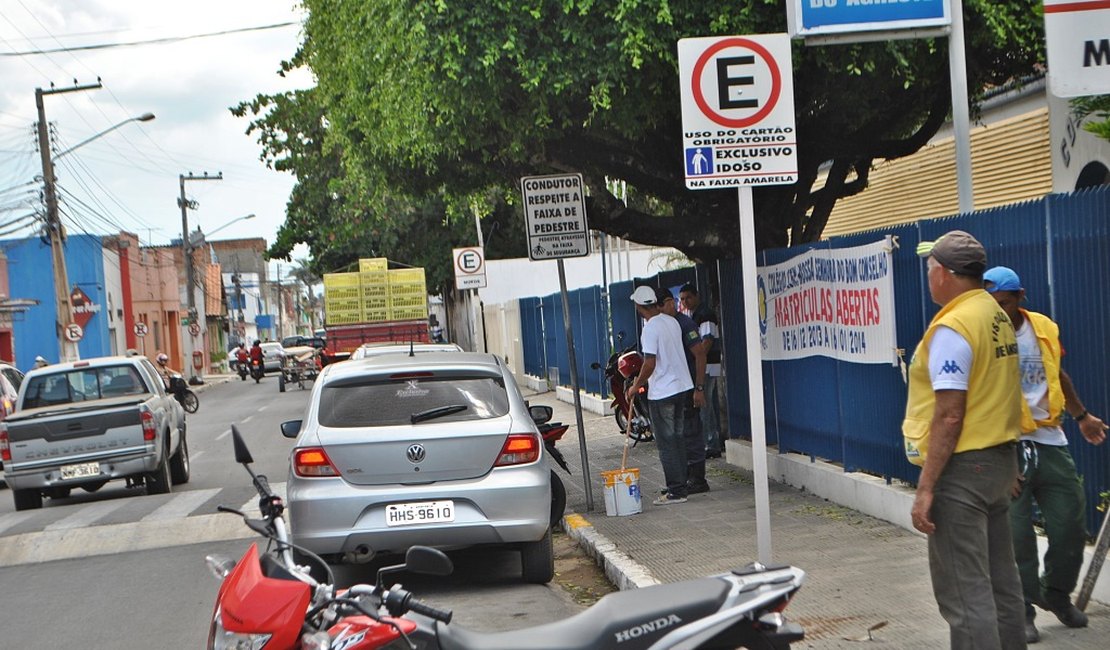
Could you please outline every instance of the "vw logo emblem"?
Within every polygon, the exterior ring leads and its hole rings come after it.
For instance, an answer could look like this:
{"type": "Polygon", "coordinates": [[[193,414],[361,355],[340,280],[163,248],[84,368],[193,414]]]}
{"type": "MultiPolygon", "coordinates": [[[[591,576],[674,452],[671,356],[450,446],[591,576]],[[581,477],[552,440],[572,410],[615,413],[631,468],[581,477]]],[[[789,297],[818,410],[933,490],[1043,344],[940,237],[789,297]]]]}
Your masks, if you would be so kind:
{"type": "Polygon", "coordinates": [[[417,464],[424,460],[425,456],[425,448],[420,444],[414,444],[409,446],[406,452],[406,456],[410,462],[417,464]]]}

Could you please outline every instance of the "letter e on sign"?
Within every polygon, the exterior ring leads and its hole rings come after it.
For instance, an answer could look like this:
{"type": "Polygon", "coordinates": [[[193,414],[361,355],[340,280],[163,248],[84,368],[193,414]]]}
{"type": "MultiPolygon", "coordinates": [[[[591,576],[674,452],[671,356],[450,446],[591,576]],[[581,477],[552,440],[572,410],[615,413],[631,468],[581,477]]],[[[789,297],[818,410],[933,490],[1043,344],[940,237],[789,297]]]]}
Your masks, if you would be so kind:
{"type": "Polygon", "coordinates": [[[453,249],[453,255],[457,290],[483,288],[487,287],[484,263],[484,252],[482,248],[477,246],[453,249]]]}

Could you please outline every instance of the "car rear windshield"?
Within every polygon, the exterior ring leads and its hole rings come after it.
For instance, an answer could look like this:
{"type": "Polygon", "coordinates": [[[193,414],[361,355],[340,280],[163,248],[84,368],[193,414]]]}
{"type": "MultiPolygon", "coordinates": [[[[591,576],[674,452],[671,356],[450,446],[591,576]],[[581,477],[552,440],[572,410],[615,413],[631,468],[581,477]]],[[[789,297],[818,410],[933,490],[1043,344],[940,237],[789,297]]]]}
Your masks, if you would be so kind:
{"type": "Polygon", "coordinates": [[[27,387],[23,404],[24,409],[59,405],[129,395],[138,395],[148,392],[146,386],[137,369],[130,365],[120,365],[91,368],[83,368],[57,373],[36,376],[27,380],[27,387]]]}
{"type": "Polygon", "coordinates": [[[457,376],[395,379],[354,383],[348,381],[324,386],[320,399],[319,418],[321,426],[347,428],[374,426],[407,425],[418,423],[430,424],[485,419],[503,416],[509,411],[509,399],[502,379],[490,377],[461,377],[457,376]]]}

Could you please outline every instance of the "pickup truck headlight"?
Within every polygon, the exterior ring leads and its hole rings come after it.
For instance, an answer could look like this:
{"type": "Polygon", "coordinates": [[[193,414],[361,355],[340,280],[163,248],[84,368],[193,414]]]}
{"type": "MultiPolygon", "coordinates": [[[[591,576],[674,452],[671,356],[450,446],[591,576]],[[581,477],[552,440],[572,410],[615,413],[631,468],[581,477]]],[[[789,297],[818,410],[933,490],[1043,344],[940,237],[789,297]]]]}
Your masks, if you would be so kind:
{"type": "Polygon", "coordinates": [[[265,647],[271,638],[272,634],[248,633],[239,633],[226,630],[222,623],[222,611],[217,607],[211,626],[208,645],[208,650],[260,650],[265,647]]]}

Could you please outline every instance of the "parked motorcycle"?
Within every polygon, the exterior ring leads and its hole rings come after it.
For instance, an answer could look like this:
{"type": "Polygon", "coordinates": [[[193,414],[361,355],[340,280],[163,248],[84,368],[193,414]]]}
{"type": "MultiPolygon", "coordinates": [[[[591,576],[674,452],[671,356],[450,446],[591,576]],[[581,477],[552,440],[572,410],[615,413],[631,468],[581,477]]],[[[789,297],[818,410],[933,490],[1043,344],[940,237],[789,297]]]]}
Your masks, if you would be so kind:
{"type": "Polygon", "coordinates": [[[268,650],[353,650],[534,648],[586,647],[599,650],[669,650],[681,648],[786,648],[805,637],[801,627],[786,620],[782,613],[804,581],[804,572],[796,567],[752,564],[725,574],[609,594],[589,609],[559,622],[509,632],[481,633],[450,624],[453,613],[422,603],[398,583],[386,589],[386,577],[405,571],[434,575],[448,575],[454,567],[440,550],[418,546],[410,548],[403,564],[380,568],[374,585],[360,584],[338,591],[331,570],[320,557],[289,542],[281,498],[272,493],[265,475],[256,475],[249,465],[254,462],[236,426],[231,427],[236,461],[245,466],[259,495],[260,520],[220,505],[217,510],[239,514],[247,526],[270,541],[263,554],[253,542],[239,562],[208,555],[207,565],[222,582],[214,608],[207,647],[211,650],[264,647],[268,650]],[[322,583],[310,576],[311,567],[295,564],[293,549],[325,572],[322,583]]]}
{"type": "MultiPolygon", "coordinates": [[[[654,438],[646,404],[647,384],[643,385],[630,405],[626,396],[628,387],[630,387],[643,366],[643,358],[633,345],[610,355],[603,372],[610,385],[610,391],[613,397],[610,407],[613,411],[615,420],[622,434],[628,430],[628,420],[631,414],[632,424],[630,435],[636,444],[641,441],[652,441],[654,438]]],[[[595,370],[600,368],[600,364],[594,363],[590,365],[595,370]]],[[[618,333],[618,344],[624,335],[618,333]]]]}
{"type": "Polygon", "coordinates": [[[187,413],[191,414],[196,413],[199,408],[199,399],[195,393],[188,388],[185,380],[181,374],[173,373],[170,379],[170,390],[173,394],[175,398],[182,406],[187,413]]]}
{"type": "Polygon", "coordinates": [[[253,358],[250,362],[250,375],[258,384],[264,376],[265,372],[263,362],[253,358]]]}
{"type": "MultiPolygon", "coordinates": [[[[569,474],[571,473],[564,456],[555,446],[556,441],[562,438],[570,426],[559,422],[545,422],[537,426],[542,437],[547,454],[565,471],[569,474]]],[[[553,527],[559,524],[565,512],[567,495],[565,486],[558,474],[552,469],[551,474],[551,491],[552,495],[551,516],[551,523],[553,527]]]]}

